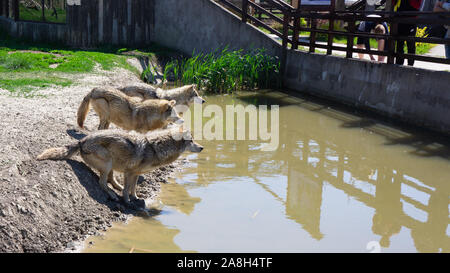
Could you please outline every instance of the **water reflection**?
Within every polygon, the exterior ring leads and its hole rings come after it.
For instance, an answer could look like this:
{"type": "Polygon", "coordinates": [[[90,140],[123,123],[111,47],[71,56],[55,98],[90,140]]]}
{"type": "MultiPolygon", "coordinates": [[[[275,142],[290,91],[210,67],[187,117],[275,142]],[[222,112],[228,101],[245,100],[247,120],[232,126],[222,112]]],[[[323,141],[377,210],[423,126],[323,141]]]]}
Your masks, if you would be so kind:
{"type": "Polygon", "coordinates": [[[345,114],[281,94],[271,94],[257,97],[253,96],[245,97],[238,100],[256,104],[280,104],[280,148],[274,152],[262,152],[252,148],[259,143],[245,142],[225,142],[203,143],[210,152],[205,158],[200,155],[193,168],[186,169],[186,173],[197,174],[198,178],[189,180],[200,186],[206,186],[211,182],[231,180],[243,176],[250,178],[285,206],[285,215],[295,221],[315,239],[320,241],[324,236],[320,226],[324,184],[331,185],[375,210],[372,220],[372,232],[380,237],[380,245],[386,248],[390,247],[392,237],[400,232],[403,227],[410,229],[415,248],[421,252],[450,252],[450,244],[448,232],[449,216],[450,171],[448,159],[450,153],[447,145],[388,128],[373,121],[345,114]],[[270,177],[275,174],[287,177],[286,197],[281,197],[261,181],[260,177],[270,177]],[[298,111],[299,105],[310,110],[299,115],[298,111]],[[381,143],[374,143],[371,134],[378,134],[377,138],[381,143]],[[338,125],[336,119],[342,121],[338,125]],[[322,114],[312,113],[311,110],[322,114]]]}

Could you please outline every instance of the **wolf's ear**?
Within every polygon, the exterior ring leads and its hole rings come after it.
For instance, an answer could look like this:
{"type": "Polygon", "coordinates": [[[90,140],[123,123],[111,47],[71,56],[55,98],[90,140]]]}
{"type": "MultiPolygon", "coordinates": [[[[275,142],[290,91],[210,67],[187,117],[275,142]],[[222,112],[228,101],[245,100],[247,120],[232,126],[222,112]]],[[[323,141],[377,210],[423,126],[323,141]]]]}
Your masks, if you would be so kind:
{"type": "Polygon", "coordinates": [[[173,107],[176,105],[176,100],[171,100],[169,103],[170,106],[173,107]]]}
{"type": "Polygon", "coordinates": [[[161,113],[162,113],[166,112],[169,108],[169,104],[171,103],[167,102],[162,102],[161,109],[160,107],[161,113]]]}

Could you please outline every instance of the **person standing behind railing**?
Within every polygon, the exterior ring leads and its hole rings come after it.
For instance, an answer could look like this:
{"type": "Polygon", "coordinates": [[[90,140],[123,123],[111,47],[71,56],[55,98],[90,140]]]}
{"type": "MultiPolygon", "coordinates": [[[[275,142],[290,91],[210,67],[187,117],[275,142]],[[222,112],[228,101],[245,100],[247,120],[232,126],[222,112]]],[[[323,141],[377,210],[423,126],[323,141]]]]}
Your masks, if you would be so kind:
{"type": "MultiPolygon", "coordinates": [[[[393,0],[394,6],[394,11],[402,12],[403,11],[418,11],[420,8],[422,0],[393,0]]],[[[398,36],[406,36],[415,37],[416,35],[417,28],[416,24],[406,24],[398,23],[398,36]]],[[[407,47],[407,52],[410,54],[415,54],[416,48],[414,41],[406,41],[407,47]]],[[[405,40],[397,40],[397,52],[403,54],[404,52],[404,48],[405,40]]],[[[403,65],[405,57],[401,56],[396,56],[396,64],[403,65]]],[[[408,65],[413,66],[414,63],[414,59],[408,59],[408,65]]]]}
{"type": "MultiPolygon", "coordinates": [[[[357,32],[369,33],[373,32],[376,34],[387,34],[389,33],[387,24],[385,22],[379,23],[372,21],[364,21],[360,23],[357,32]]],[[[366,37],[357,37],[357,48],[362,49],[364,45],[366,50],[371,50],[370,43],[370,38],[366,37]]],[[[385,47],[385,39],[376,39],[378,43],[378,51],[384,51],[385,47]]],[[[378,55],[378,61],[383,62],[386,56],[378,55]]],[[[359,59],[364,59],[364,53],[358,53],[359,59]]],[[[370,60],[375,61],[374,55],[369,54],[370,60]]],[[[382,16],[376,15],[368,15],[368,17],[380,17],[382,16]]]]}
{"type": "MultiPolygon", "coordinates": [[[[450,0],[445,0],[441,1],[437,1],[435,5],[434,10],[436,12],[441,12],[450,11],[450,0]]],[[[450,59],[450,46],[449,44],[445,44],[445,54],[447,59],[450,59]]],[[[450,39],[450,25],[446,25],[445,27],[447,30],[445,37],[446,39],[450,39]]]]}

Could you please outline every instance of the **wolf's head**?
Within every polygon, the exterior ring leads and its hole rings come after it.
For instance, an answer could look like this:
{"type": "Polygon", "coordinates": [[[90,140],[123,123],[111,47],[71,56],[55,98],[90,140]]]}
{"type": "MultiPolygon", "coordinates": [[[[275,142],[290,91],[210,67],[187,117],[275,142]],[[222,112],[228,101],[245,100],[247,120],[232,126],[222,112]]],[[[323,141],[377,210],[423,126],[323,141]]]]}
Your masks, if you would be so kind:
{"type": "Polygon", "coordinates": [[[183,126],[178,126],[180,127],[175,127],[171,129],[172,133],[172,138],[183,143],[183,146],[185,150],[196,153],[202,152],[201,151],[205,148],[193,140],[192,134],[189,130],[183,129],[183,126]]]}
{"type": "Polygon", "coordinates": [[[180,124],[182,124],[184,121],[179,115],[175,107],[176,103],[175,99],[170,101],[164,101],[162,106],[161,108],[161,112],[163,119],[173,123],[180,124]]]}
{"type": "Polygon", "coordinates": [[[188,90],[188,94],[189,100],[188,98],[189,104],[193,102],[202,104],[206,102],[198,93],[196,85],[191,85],[189,89],[188,90]]]}

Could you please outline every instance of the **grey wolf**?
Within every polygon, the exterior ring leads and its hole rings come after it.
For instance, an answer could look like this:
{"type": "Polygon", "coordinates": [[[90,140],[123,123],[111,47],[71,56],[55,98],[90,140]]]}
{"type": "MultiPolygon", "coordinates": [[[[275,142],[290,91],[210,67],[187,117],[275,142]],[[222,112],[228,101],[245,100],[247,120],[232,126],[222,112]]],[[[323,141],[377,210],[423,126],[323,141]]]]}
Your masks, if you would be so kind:
{"type": "Polygon", "coordinates": [[[128,96],[140,98],[142,102],[149,99],[156,99],[175,100],[177,103],[177,105],[183,105],[189,107],[189,105],[195,101],[198,101],[199,103],[203,103],[207,102],[198,94],[195,85],[187,85],[182,87],[168,90],[164,90],[159,88],[155,88],[150,86],[146,87],[142,86],[129,86],[117,88],[122,92],[128,96]]]}
{"type": "Polygon", "coordinates": [[[177,101],[173,100],[147,100],[140,102],[132,99],[123,93],[113,88],[93,88],[84,98],[78,109],[77,118],[78,124],[82,129],[91,103],[100,118],[99,130],[108,129],[111,122],[126,130],[134,130],[141,133],[145,133],[151,130],[162,128],[172,122],[179,123],[183,122],[174,107],[177,101]]]}
{"type": "Polygon", "coordinates": [[[189,151],[197,153],[202,151],[204,147],[193,141],[191,133],[187,130],[181,131],[182,129],[176,127],[174,128],[154,131],[147,134],[147,135],[127,133],[119,130],[103,130],[92,133],[80,140],[63,147],[47,149],[37,157],[37,160],[63,160],[68,159],[79,152],[85,163],[100,172],[99,183],[102,188],[113,200],[117,201],[118,199],[113,190],[108,187],[107,182],[111,183],[114,188],[122,191],[123,200],[128,204],[130,200],[130,194],[132,199],[137,199],[136,191],[136,187],[138,176],[151,171],[157,168],[171,163],[177,159],[184,151],[189,151]],[[122,187],[114,178],[114,171],[120,172],[124,173],[124,186],[122,187]]]}

